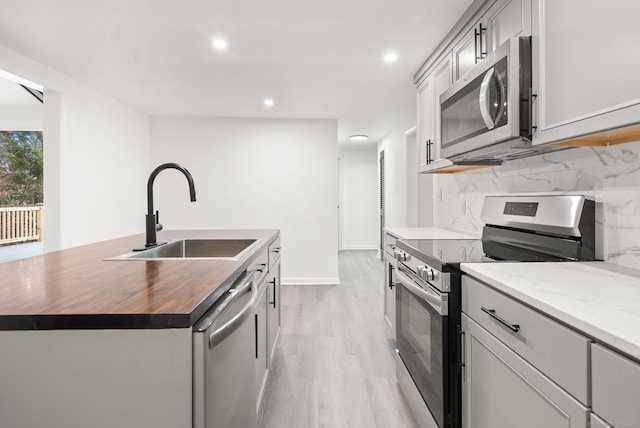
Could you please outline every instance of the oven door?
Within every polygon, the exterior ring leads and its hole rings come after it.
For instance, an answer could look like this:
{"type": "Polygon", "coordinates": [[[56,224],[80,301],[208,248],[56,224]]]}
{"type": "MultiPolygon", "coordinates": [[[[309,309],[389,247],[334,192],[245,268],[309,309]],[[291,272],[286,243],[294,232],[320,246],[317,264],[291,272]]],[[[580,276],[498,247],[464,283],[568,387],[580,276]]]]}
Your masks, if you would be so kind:
{"type": "Polygon", "coordinates": [[[397,351],[401,360],[438,428],[449,427],[451,406],[450,399],[449,344],[448,295],[441,293],[414,275],[409,269],[399,263],[395,274],[398,280],[396,290],[396,339],[397,351]]]}

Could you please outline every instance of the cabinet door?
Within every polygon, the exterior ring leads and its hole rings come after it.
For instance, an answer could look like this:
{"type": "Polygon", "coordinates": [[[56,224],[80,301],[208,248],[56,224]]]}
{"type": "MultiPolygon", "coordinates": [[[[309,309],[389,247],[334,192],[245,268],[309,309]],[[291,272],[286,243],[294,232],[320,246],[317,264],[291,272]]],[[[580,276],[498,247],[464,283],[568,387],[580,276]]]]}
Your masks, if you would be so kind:
{"type": "Polygon", "coordinates": [[[395,292],[395,269],[393,261],[388,259],[392,256],[385,252],[385,275],[384,288],[385,286],[384,295],[384,319],[387,325],[390,328],[394,341],[396,337],[395,332],[395,315],[396,311],[395,292]]]}
{"type": "Polygon", "coordinates": [[[502,0],[493,5],[484,16],[485,25],[487,29],[487,45],[489,51],[493,51],[512,37],[530,35],[531,33],[531,4],[530,0],[502,0]]]}
{"type": "Polygon", "coordinates": [[[450,51],[441,61],[435,69],[433,73],[433,81],[435,101],[434,130],[434,145],[432,149],[434,153],[433,159],[440,159],[440,131],[441,127],[440,120],[440,96],[452,85],[452,57],[450,51]]]}
{"type": "Polygon", "coordinates": [[[280,330],[281,320],[281,309],[280,286],[280,263],[278,263],[269,270],[269,281],[267,291],[268,323],[268,356],[269,360],[268,365],[271,366],[276,345],[280,330]]]}
{"type": "Polygon", "coordinates": [[[640,364],[598,344],[593,344],[591,356],[593,411],[608,421],[615,427],[626,427],[640,426],[640,410],[638,405],[640,401],[640,395],[637,388],[640,383],[640,364]]]}
{"type": "Polygon", "coordinates": [[[557,141],[636,123],[640,120],[640,80],[637,76],[640,65],[640,50],[637,45],[640,38],[640,27],[637,19],[640,14],[640,2],[625,0],[596,1],[572,0],[533,0],[532,14],[533,70],[533,85],[536,96],[534,124],[538,127],[533,136],[536,144],[557,141]]]}
{"type": "Polygon", "coordinates": [[[432,79],[430,75],[418,88],[417,99],[417,119],[418,137],[417,139],[419,166],[425,166],[429,161],[429,148],[434,139],[434,131],[433,127],[435,110],[432,79]]]}
{"type": "Polygon", "coordinates": [[[478,37],[476,33],[479,31],[479,23],[474,28],[467,32],[453,48],[452,54],[453,62],[453,80],[456,81],[465,75],[477,63],[479,58],[478,49],[478,37]]]}
{"type": "Polygon", "coordinates": [[[254,316],[255,318],[255,350],[256,372],[256,397],[257,395],[256,409],[257,415],[259,413],[263,399],[263,395],[267,377],[267,367],[268,363],[267,352],[267,310],[266,285],[263,280],[258,288],[258,298],[256,299],[254,316]]]}
{"type": "Polygon", "coordinates": [[[586,428],[589,415],[589,410],[489,333],[465,314],[462,316],[463,342],[462,407],[462,427],[467,428],[486,428],[507,427],[530,428],[586,428]]]}

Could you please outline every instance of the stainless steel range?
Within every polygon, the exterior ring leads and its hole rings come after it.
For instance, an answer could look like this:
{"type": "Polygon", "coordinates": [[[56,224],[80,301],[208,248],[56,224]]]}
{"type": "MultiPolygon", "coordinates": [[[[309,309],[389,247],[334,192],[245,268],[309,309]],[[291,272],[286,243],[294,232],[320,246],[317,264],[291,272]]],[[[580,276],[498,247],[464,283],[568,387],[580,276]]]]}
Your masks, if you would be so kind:
{"type": "Polygon", "coordinates": [[[485,225],[481,240],[402,240],[397,243],[396,337],[397,355],[396,363],[398,381],[420,427],[429,428],[460,428],[460,373],[461,369],[460,350],[460,263],[511,261],[583,261],[595,259],[595,202],[583,196],[551,195],[547,196],[491,196],[485,198],[481,218],[485,225]]]}

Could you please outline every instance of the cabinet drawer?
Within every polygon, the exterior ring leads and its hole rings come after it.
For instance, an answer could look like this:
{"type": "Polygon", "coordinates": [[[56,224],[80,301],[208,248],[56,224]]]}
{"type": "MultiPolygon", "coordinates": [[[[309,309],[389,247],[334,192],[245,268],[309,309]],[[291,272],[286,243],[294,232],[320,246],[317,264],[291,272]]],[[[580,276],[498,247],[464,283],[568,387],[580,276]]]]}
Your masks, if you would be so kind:
{"type": "Polygon", "coordinates": [[[271,269],[280,257],[281,245],[280,240],[280,236],[279,236],[269,245],[268,254],[268,260],[269,268],[271,269]]]}
{"type": "Polygon", "coordinates": [[[463,276],[462,310],[470,317],[542,372],[586,405],[590,404],[588,389],[588,371],[589,339],[564,326],[544,315],[468,276],[463,276]],[[513,330],[507,326],[514,326],[513,330]]]}
{"type": "Polygon", "coordinates": [[[256,285],[261,282],[266,275],[268,270],[268,251],[263,250],[256,258],[250,266],[248,270],[255,272],[255,277],[256,285]]]}
{"type": "Polygon", "coordinates": [[[598,344],[593,344],[591,352],[592,356],[592,389],[593,411],[610,423],[614,427],[631,427],[640,426],[640,402],[638,388],[640,384],[640,364],[618,354],[598,344]]]}

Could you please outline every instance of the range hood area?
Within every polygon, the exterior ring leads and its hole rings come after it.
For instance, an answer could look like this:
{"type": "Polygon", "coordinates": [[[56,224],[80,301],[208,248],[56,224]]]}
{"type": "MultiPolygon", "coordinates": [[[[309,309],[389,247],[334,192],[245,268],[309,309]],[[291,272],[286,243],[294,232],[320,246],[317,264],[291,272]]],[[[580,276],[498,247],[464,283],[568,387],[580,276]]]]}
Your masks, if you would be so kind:
{"type": "Polygon", "coordinates": [[[576,146],[534,146],[530,141],[523,139],[515,139],[497,143],[487,146],[446,159],[439,159],[423,167],[420,172],[422,173],[441,174],[454,173],[489,167],[499,166],[504,162],[568,149],[576,146]]]}
{"type": "Polygon", "coordinates": [[[498,166],[507,161],[546,154],[577,147],[604,147],[633,142],[640,141],[640,125],[636,124],[615,129],[583,135],[542,145],[535,146],[528,140],[513,140],[497,143],[447,159],[438,159],[420,168],[420,173],[429,174],[448,174],[469,171],[478,169],[498,166]]]}

